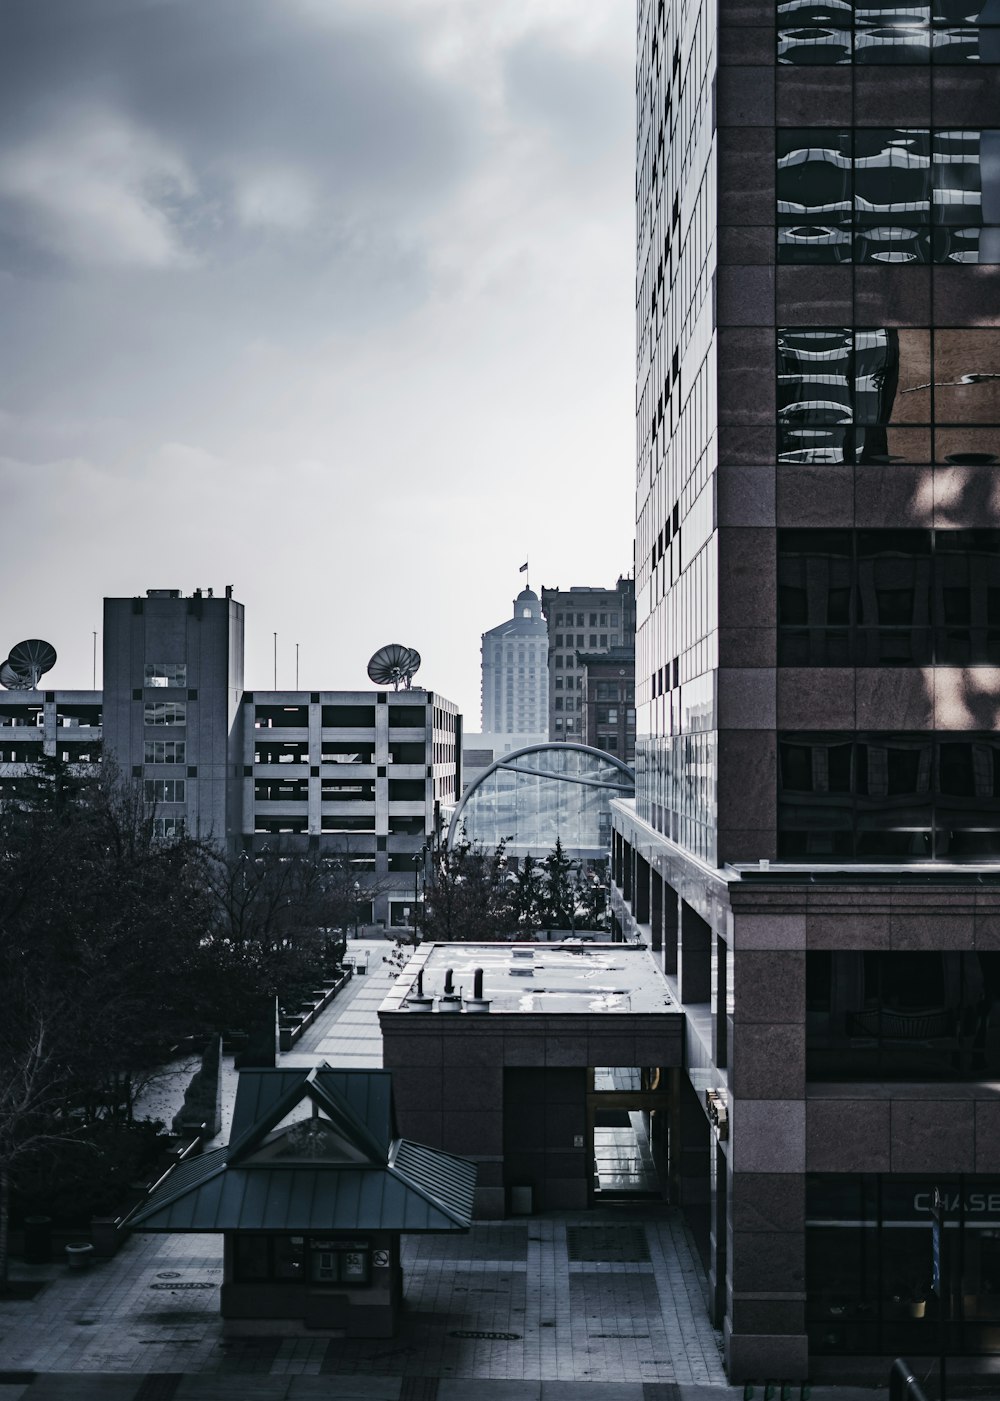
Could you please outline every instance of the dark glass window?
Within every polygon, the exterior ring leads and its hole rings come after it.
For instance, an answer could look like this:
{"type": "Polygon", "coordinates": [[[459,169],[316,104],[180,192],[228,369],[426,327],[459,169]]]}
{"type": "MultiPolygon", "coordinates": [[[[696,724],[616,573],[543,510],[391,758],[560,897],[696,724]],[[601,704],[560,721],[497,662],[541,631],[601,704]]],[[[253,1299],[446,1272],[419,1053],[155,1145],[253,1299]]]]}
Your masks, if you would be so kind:
{"type": "Polygon", "coordinates": [[[1000,736],[993,734],[867,733],[779,734],[778,850],[780,858],[793,861],[913,862],[933,858],[951,861],[995,860],[1000,854],[1000,736]]]}
{"type": "Polygon", "coordinates": [[[785,462],[805,462],[834,463],[852,460],[853,388],[853,335],[849,328],[785,328],[778,331],[777,342],[777,403],[779,460],[785,462]]]}
{"type": "Polygon", "coordinates": [[[854,257],[856,262],[884,264],[931,262],[931,135],[929,130],[856,128],[854,132],[854,257]]]}
{"type": "Polygon", "coordinates": [[[780,664],[792,666],[1000,665],[1000,531],[985,528],[965,530],[781,530],[778,534],[777,589],[780,664]]]}
{"type": "Polygon", "coordinates": [[[1000,954],[965,952],[810,951],[806,956],[807,1008],[807,1078],[814,1080],[854,1080],[993,1079],[1000,1070],[1000,954]]]}

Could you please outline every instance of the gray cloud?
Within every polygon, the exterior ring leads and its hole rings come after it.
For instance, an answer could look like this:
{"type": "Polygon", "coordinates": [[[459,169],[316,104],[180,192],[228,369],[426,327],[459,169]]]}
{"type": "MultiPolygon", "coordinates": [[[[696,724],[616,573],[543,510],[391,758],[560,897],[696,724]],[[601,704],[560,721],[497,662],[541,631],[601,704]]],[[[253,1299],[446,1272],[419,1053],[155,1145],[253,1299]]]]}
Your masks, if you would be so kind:
{"type": "Polygon", "coordinates": [[[107,264],[168,267],[214,257],[257,256],[261,231],[299,237],[314,256],[406,204],[412,218],[435,204],[457,183],[473,157],[475,114],[463,109],[462,96],[425,72],[407,47],[407,25],[347,12],[341,23],[316,26],[289,7],[262,0],[188,0],[144,5],[48,0],[10,6],[9,38],[0,57],[0,211],[7,238],[85,267],[107,264]]]}
{"type": "Polygon", "coordinates": [[[250,643],[292,617],[317,660],[311,684],[362,684],[365,649],[401,629],[425,653],[428,682],[465,703],[476,720],[478,634],[507,602],[507,572],[532,551],[534,579],[611,578],[630,562],[632,22],[618,0],[519,0],[305,0],[0,0],[0,313],[0,480],[10,544],[3,564],[20,634],[63,628],[59,685],[89,678],[89,633],[103,593],[136,592],[165,578],[183,587],[234,581],[250,612],[250,643]],[[365,591],[367,613],[331,624],[326,598],[339,587],[365,591]],[[417,553],[419,587],[400,587],[394,571],[417,553]],[[591,476],[603,500],[596,516],[587,503],[591,476]],[[362,675],[337,673],[346,656],[362,675]]]}
{"type": "Polygon", "coordinates": [[[525,125],[541,124],[558,144],[560,152],[591,167],[618,154],[630,134],[632,119],[631,106],[621,88],[619,70],[602,53],[592,50],[572,50],[558,44],[553,36],[525,36],[509,49],[505,63],[506,96],[512,113],[525,125]]]}

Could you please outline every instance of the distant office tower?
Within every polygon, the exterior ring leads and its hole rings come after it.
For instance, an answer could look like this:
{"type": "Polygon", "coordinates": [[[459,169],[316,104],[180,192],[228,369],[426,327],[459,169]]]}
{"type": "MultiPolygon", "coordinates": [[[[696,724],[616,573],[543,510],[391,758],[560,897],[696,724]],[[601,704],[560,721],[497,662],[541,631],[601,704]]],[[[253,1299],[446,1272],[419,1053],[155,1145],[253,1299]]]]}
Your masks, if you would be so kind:
{"type": "Polygon", "coordinates": [[[730,6],[639,0],[637,89],[637,775],[635,804],[615,804],[616,905],[626,931],[649,937],[688,1016],[675,1187],[709,1268],[709,1304],[724,1332],[730,1379],[848,1377],[858,1358],[924,1353],[998,1354],[1000,1256],[991,1245],[1000,1127],[994,1101],[1000,1066],[1000,709],[1000,132],[996,132],[1000,12],[941,1],[908,10],[761,0],[730,6]],[[932,1256],[932,1203],[939,1188],[946,1216],[941,1259],[932,1256]]]}
{"type": "Polygon", "coordinates": [[[239,829],[238,768],[241,758],[240,728],[243,681],[243,606],[230,597],[216,597],[201,589],[185,599],[180,590],[153,589],[145,597],[104,599],[103,739],[105,756],[113,756],[123,775],[142,780],[147,801],[156,805],[156,824],[163,835],[183,827],[193,834],[225,844],[239,829]]]}
{"type": "Polygon", "coordinates": [[[575,586],[566,591],[555,588],[542,588],[542,609],[547,623],[549,640],[549,700],[548,733],[551,740],[581,741],[583,733],[583,670],[577,659],[578,651],[592,655],[618,648],[633,653],[635,634],[635,588],[633,579],[620,577],[614,589],[575,586]]]}
{"type": "Polygon", "coordinates": [[[548,707],[548,636],[538,597],[532,590],[525,588],[513,602],[513,618],[482,634],[482,731],[488,735],[524,735],[524,744],[529,743],[546,734],[548,707]]]}
{"type": "Polygon", "coordinates": [[[576,660],[582,676],[582,698],[581,739],[586,744],[613,754],[631,767],[634,763],[636,722],[634,650],[616,646],[603,653],[578,652],[576,660]]]}

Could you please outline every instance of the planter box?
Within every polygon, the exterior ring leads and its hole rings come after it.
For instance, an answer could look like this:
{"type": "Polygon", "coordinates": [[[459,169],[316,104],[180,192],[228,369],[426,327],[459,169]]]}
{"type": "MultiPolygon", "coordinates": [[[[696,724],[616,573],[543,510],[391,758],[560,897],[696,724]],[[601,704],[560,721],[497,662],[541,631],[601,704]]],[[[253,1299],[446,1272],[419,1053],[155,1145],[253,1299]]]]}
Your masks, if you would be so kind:
{"type": "Polygon", "coordinates": [[[302,1034],[314,1022],[316,1018],[329,1004],[350,979],[352,971],[349,967],[332,985],[317,994],[317,1001],[296,1015],[284,1017],[279,1024],[279,1049],[283,1052],[290,1051],[302,1034]]]}

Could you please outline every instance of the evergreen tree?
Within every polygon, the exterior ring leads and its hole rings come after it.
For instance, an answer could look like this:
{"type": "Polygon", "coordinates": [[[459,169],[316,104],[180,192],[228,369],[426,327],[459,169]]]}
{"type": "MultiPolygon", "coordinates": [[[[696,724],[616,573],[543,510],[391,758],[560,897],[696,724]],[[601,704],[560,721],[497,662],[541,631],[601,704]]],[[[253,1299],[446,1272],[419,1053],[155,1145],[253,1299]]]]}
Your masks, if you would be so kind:
{"type": "Polygon", "coordinates": [[[544,887],[545,902],[544,907],[546,921],[551,928],[564,929],[572,928],[574,920],[574,881],[575,863],[566,857],[560,838],[557,837],[556,845],[542,863],[545,872],[544,887]]]}
{"type": "Polygon", "coordinates": [[[519,928],[524,932],[532,932],[538,929],[544,921],[545,897],[544,881],[538,864],[530,854],[523,858],[516,879],[512,894],[513,906],[519,928]]]}
{"type": "Polygon", "coordinates": [[[577,873],[575,889],[575,905],[576,909],[575,928],[598,931],[607,931],[607,889],[593,869],[584,870],[580,868],[577,873]]]}

